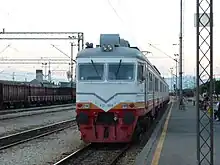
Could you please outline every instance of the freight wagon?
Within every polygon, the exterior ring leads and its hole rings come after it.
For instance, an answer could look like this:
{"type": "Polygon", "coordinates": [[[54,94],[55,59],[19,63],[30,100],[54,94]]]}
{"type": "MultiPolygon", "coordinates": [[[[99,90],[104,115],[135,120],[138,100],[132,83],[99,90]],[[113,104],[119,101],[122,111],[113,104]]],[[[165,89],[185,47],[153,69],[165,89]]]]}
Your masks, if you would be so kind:
{"type": "Polygon", "coordinates": [[[71,93],[71,88],[67,87],[52,88],[46,87],[39,87],[28,85],[0,83],[0,109],[6,109],[11,107],[18,108],[25,107],[29,107],[33,105],[39,106],[40,105],[46,105],[68,103],[72,101],[76,102],[75,101],[75,88],[73,88],[71,93]],[[73,98],[72,100],[72,96],[73,94],[73,98]]]}

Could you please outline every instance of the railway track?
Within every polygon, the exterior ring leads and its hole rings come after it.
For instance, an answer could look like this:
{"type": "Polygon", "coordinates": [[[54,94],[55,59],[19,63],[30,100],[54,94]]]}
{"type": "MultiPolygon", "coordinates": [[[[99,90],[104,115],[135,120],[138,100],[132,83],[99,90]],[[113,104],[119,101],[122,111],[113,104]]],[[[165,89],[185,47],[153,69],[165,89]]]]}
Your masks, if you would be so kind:
{"type": "Polygon", "coordinates": [[[104,165],[102,164],[109,165],[115,165],[118,161],[123,155],[130,147],[130,144],[121,144],[105,146],[100,146],[97,144],[89,144],[84,147],[74,152],[62,159],[53,165],[104,165]]]}
{"type": "Polygon", "coordinates": [[[58,122],[60,123],[51,124],[47,126],[37,128],[28,130],[14,134],[6,136],[0,138],[0,150],[2,150],[19,144],[41,137],[51,134],[76,125],[76,124],[75,120],[65,120],[67,121],[58,122]]]}
{"type": "Polygon", "coordinates": [[[16,109],[0,110],[0,115],[12,114],[20,112],[27,112],[41,110],[51,109],[65,107],[69,107],[74,105],[76,104],[62,104],[60,105],[56,105],[46,106],[38,107],[28,108],[16,109]]]}
{"type": "Polygon", "coordinates": [[[0,115],[0,120],[3,120],[16,118],[30,116],[43,114],[57,112],[64,111],[73,110],[75,108],[72,104],[72,106],[68,106],[60,107],[62,106],[50,108],[45,109],[41,109],[28,111],[13,113],[2,115],[0,115]]]}

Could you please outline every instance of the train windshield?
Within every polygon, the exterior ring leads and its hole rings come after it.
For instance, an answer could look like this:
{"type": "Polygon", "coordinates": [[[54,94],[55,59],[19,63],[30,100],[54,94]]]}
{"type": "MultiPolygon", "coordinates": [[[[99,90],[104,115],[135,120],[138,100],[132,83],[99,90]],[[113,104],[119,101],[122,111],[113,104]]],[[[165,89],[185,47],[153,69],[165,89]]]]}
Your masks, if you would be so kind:
{"type": "Polygon", "coordinates": [[[79,64],[79,80],[103,80],[104,72],[104,64],[99,63],[95,63],[92,61],[91,63],[83,64],[79,64]]]}
{"type": "Polygon", "coordinates": [[[118,63],[112,63],[108,64],[108,80],[133,80],[134,78],[134,64],[130,63],[122,63],[121,61],[118,63]]]}

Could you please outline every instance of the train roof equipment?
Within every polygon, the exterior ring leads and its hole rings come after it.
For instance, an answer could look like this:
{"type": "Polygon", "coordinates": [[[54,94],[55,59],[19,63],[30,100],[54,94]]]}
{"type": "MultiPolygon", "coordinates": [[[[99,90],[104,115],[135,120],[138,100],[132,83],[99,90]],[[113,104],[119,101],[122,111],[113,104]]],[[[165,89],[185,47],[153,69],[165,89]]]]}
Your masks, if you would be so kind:
{"type": "Polygon", "coordinates": [[[103,52],[106,52],[105,57],[118,58],[138,58],[142,60],[146,60],[145,56],[141,53],[139,49],[135,47],[130,47],[130,43],[127,40],[120,38],[119,34],[101,34],[100,37],[100,45],[96,45],[96,48],[93,48],[93,44],[91,43],[86,43],[86,49],[81,50],[77,55],[77,58],[90,58],[90,57],[94,58],[98,58],[103,57],[103,52]]]}

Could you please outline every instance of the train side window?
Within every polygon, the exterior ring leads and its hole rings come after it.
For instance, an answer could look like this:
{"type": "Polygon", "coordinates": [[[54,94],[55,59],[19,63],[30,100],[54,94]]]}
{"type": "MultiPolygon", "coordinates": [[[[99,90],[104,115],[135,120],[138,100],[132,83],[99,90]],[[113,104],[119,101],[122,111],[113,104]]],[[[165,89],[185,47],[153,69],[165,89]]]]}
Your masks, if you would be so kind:
{"type": "Polygon", "coordinates": [[[158,82],[159,82],[157,78],[155,78],[155,91],[158,91],[158,86],[159,86],[158,82]]]}
{"type": "Polygon", "coordinates": [[[137,80],[139,81],[143,81],[143,80],[144,74],[143,76],[144,72],[144,66],[142,64],[138,64],[137,75],[137,80]]]}
{"type": "Polygon", "coordinates": [[[162,92],[162,85],[163,85],[161,81],[160,83],[160,92],[162,92]]]}
{"type": "Polygon", "coordinates": [[[161,82],[159,83],[160,87],[159,91],[161,92],[162,87],[161,82]]]}
{"type": "Polygon", "coordinates": [[[152,91],[153,89],[153,77],[151,73],[149,71],[149,91],[152,91]]]}

